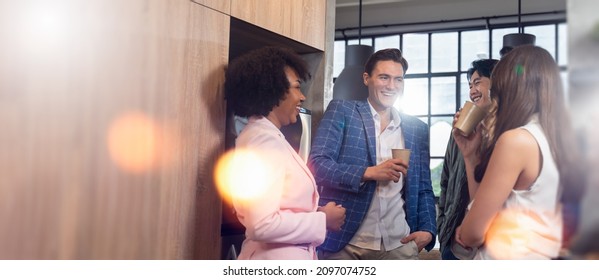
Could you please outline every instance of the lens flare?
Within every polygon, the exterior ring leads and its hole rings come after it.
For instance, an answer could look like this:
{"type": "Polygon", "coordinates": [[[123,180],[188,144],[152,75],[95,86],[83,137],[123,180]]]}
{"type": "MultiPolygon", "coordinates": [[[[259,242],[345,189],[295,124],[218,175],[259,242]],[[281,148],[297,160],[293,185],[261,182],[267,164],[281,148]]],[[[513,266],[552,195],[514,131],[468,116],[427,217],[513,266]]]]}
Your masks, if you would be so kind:
{"type": "Polygon", "coordinates": [[[226,201],[230,202],[234,199],[247,201],[257,199],[267,194],[269,188],[272,187],[275,171],[275,167],[267,154],[261,153],[247,149],[235,149],[224,154],[217,163],[215,170],[215,182],[221,196],[226,201]]]}
{"type": "Polygon", "coordinates": [[[515,208],[511,209],[505,209],[497,214],[486,234],[485,239],[485,247],[489,254],[495,259],[499,259],[508,260],[530,258],[534,254],[540,257],[555,254],[559,251],[561,242],[561,230],[554,231],[547,229],[547,225],[561,229],[561,215],[552,215],[549,213],[544,213],[545,219],[534,211],[523,208],[515,208]]]}
{"type": "Polygon", "coordinates": [[[158,131],[157,125],[148,117],[145,114],[137,112],[130,112],[116,118],[111,125],[108,132],[108,147],[112,159],[118,166],[127,171],[137,173],[150,169],[157,161],[157,148],[159,141],[157,137],[158,131]]]}

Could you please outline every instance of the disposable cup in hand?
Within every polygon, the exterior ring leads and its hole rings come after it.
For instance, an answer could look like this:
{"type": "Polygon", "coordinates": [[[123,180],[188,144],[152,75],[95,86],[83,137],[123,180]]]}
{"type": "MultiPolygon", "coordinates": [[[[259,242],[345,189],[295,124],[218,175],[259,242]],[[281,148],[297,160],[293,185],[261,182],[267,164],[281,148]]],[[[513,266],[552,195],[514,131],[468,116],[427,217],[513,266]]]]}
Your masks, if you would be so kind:
{"type": "Polygon", "coordinates": [[[487,113],[487,112],[470,101],[466,101],[463,108],[460,112],[459,118],[454,126],[461,134],[465,136],[469,136],[474,130],[479,123],[483,120],[487,113]]]}
{"type": "Polygon", "coordinates": [[[407,165],[409,162],[411,150],[409,149],[392,149],[392,157],[395,159],[402,159],[407,165]]]}

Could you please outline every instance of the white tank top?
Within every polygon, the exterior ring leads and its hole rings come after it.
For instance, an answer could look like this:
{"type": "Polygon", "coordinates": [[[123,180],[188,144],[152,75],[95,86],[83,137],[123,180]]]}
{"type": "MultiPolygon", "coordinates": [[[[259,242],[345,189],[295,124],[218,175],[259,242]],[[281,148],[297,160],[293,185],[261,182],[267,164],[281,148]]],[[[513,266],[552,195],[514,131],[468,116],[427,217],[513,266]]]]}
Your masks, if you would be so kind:
{"type": "Polygon", "coordinates": [[[561,190],[559,173],[543,130],[539,124],[535,116],[529,123],[521,128],[527,130],[536,140],[542,156],[542,165],[540,173],[535,182],[526,190],[512,190],[504,205],[504,209],[497,215],[487,233],[484,246],[479,250],[475,259],[552,259],[557,257],[561,247],[563,222],[562,224],[561,204],[559,200],[561,190]]]}

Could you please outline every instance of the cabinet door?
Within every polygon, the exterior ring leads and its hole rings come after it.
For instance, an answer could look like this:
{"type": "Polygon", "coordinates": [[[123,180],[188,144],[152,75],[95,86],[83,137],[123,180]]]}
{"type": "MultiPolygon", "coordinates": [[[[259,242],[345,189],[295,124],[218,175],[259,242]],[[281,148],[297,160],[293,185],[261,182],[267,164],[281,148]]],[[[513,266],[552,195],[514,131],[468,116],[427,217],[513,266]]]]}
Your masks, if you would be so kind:
{"type": "Polygon", "coordinates": [[[231,0],[231,16],[235,17],[274,32],[285,36],[320,50],[324,50],[325,42],[325,17],[327,1],[319,0],[231,0]]]}
{"type": "MultiPolygon", "coordinates": [[[[179,171],[179,175],[184,177],[187,172],[193,174],[192,193],[180,193],[190,197],[178,197],[182,202],[192,198],[190,212],[192,220],[184,221],[193,224],[194,229],[188,233],[186,241],[194,248],[192,259],[219,259],[221,247],[221,202],[214,185],[213,175],[215,163],[224,151],[225,142],[226,110],[223,87],[224,81],[224,70],[229,58],[229,48],[230,16],[200,7],[199,9],[192,9],[190,25],[187,31],[187,47],[181,57],[187,70],[180,78],[182,89],[176,110],[183,113],[179,115],[179,128],[184,136],[186,146],[182,147],[180,156],[184,160],[179,171]]],[[[178,215],[178,207],[175,202],[171,207],[171,214],[178,215]]],[[[171,226],[183,222],[173,218],[171,226]]]]}

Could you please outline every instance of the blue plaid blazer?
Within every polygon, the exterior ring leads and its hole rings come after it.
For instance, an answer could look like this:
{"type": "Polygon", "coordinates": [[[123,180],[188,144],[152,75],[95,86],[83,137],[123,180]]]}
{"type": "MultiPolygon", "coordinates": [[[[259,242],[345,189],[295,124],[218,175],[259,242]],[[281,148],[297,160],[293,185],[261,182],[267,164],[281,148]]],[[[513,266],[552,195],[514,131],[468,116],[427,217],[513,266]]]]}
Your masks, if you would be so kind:
{"type": "MultiPolygon", "coordinates": [[[[347,100],[332,100],[327,108],[316,132],[311,149],[308,164],[314,175],[320,192],[320,205],[324,205],[331,200],[346,207],[346,220],[340,232],[328,232],[324,243],[319,246],[320,250],[336,252],[346,246],[358,229],[368,210],[376,187],[376,181],[368,181],[361,185],[361,179],[367,167],[376,165],[376,141],[374,121],[367,101],[347,100]]],[[[432,241],[425,247],[429,251],[434,247],[436,232],[436,212],[430,174],[429,130],[427,125],[418,119],[401,113],[401,126],[406,148],[411,149],[410,164],[403,192],[405,203],[406,219],[411,231],[427,231],[433,235],[432,241]]]]}

